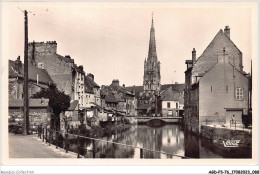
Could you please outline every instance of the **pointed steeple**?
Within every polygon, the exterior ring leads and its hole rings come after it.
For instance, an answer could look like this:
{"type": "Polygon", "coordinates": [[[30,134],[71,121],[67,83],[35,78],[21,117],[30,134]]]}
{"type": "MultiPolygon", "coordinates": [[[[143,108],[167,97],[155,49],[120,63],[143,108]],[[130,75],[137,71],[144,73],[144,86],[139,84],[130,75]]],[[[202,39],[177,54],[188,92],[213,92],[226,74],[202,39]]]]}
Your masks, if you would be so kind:
{"type": "Polygon", "coordinates": [[[154,25],[153,18],[153,12],[152,14],[152,20],[151,29],[155,30],[154,29],[154,25]]]}
{"type": "Polygon", "coordinates": [[[160,79],[161,79],[160,72],[160,63],[157,59],[156,47],[155,34],[154,23],[153,18],[152,16],[152,21],[151,25],[150,34],[149,48],[148,55],[147,59],[145,59],[144,64],[144,70],[143,85],[144,91],[160,91],[161,86],[160,79]]]}
{"type": "Polygon", "coordinates": [[[152,22],[150,32],[150,39],[149,44],[148,59],[146,60],[151,60],[157,62],[157,57],[156,46],[155,35],[155,31],[154,26],[153,15],[152,18],[152,22]]]}

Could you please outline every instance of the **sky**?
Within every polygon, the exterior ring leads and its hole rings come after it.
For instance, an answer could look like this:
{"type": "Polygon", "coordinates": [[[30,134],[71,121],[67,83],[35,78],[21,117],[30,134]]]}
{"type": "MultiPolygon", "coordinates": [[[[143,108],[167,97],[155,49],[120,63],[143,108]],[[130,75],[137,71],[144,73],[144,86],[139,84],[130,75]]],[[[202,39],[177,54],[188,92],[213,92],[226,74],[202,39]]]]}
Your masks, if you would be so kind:
{"type": "Polygon", "coordinates": [[[75,61],[76,65],[84,65],[84,72],[94,74],[96,82],[100,85],[110,85],[113,79],[119,79],[120,85],[124,84],[127,86],[138,85],[142,85],[143,81],[144,67],[144,61],[148,54],[149,39],[151,23],[152,13],[154,13],[154,25],[158,59],[161,63],[161,84],[180,83],[184,83],[185,71],[186,69],[185,60],[191,59],[191,51],[195,47],[198,58],[221,28],[222,30],[227,25],[230,27],[231,39],[235,44],[243,53],[243,63],[245,72],[250,72],[250,61],[252,58],[252,24],[250,8],[240,4],[223,3],[218,6],[208,3],[181,3],[139,3],[117,3],[91,2],[57,3],[42,2],[38,3],[10,2],[5,2],[3,5],[2,26],[4,46],[2,59],[7,59],[15,60],[19,54],[23,62],[24,42],[24,16],[23,9],[29,11],[28,19],[29,29],[29,42],[57,41],[57,53],[61,55],[70,55],[75,61]]]}

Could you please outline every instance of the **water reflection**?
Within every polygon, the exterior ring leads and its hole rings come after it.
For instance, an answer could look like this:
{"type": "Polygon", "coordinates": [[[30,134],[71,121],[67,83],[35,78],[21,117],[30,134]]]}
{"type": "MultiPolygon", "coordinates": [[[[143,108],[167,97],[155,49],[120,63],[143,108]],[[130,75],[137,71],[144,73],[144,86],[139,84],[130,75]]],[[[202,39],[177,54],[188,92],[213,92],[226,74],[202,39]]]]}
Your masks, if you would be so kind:
{"type": "MultiPolygon", "coordinates": [[[[175,124],[171,124],[169,125],[165,125],[161,127],[152,127],[145,125],[136,125],[124,130],[112,133],[113,134],[107,134],[100,139],[105,140],[103,141],[95,141],[88,139],[80,139],[80,154],[87,158],[138,158],[142,157],[148,159],[152,159],[181,158],[171,155],[176,155],[191,158],[219,158],[232,157],[232,150],[228,154],[214,145],[211,141],[194,136],[195,135],[184,134],[184,132],[180,126],[175,124]],[[106,142],[104,141],[108,141],[130,145],[132,146],[128,146],[106,142]],[[152,152],[148,150],[162,151],[170,154],[162,154],[158,152],[152,152]],[[139,148],[135,148],[131,147],[134,146],[144,148],[141,152],[139,148]]],[[[79,151],[77,145],[70,146],[70,150],[75,152],[79,151]]],[[[240,154],[235,154],[238,156],[240,154]]]]}

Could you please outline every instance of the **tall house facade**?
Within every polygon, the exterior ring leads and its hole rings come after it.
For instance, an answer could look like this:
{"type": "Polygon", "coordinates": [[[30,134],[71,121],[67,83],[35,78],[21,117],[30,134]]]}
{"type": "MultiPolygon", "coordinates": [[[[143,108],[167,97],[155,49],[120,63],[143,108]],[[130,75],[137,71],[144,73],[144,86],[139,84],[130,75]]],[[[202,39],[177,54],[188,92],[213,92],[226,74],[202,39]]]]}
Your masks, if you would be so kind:
{"type": "Polygon", "coordinates": [[[146,91],[160,91],[161,87],[161,83],[160,66],[160,62],[158,61],[156,49],[155,32],[153,20],[152,18],[152,22],[150,32],[150,37],[149,46],[148,57],[144,62],[144,69],[143,86],[143,90],[146,91]]]}
{"type": "Polygon", "coordinates": [[[84,108],[84,102],[83,98],[85,94],[85,88],[84,84],[85,78],[85,74],[83,66],[78,66],[74,63],[74,59],[73,59],[68,55],[62,56],[57,53],[57,45],[56,41],[48,41],[46,42],[32,42],[28,44],[28,54],[30,66],[39,68],[45,70],[49,75],[58,89],[71,97],[71,100],[77,100],[80,109],[84,108]]]}
{"type": "Polygon", "coordinates": [[[192,60],[186,60],[187,68],[185,72],[185,82],[184,105],[184,124],[186,129],[194,133],[199,134],[201,131],[201,126],[210,124],[213,125],[229,125],[232,116],[234,116],[235,121],[242,125],[243,121],[243,118],[248,115],[248,81],[247,74],[243,71],[242,58],[242,53],[233,42],[230,38],[230,29],[227,25],[224,30],[219,31],[200,57],[196,58],[196,49],[192,50],[192,60]]]}

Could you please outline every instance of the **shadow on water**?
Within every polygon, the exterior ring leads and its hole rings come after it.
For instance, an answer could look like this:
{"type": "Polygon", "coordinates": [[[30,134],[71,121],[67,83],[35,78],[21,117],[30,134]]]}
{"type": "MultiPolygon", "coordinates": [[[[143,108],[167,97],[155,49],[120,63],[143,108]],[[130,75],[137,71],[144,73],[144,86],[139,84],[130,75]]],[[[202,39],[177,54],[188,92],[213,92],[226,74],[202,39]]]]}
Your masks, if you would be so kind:
{"type": "MultiPolygon", "coordinates": [[[[134,146],[153,150],[166,152],[170,154],[175,155],[183,156],[196,159],[203,158],[246,158],[251,156],[250,151],[242,150],[241,152],[241,148],[226,148],[222,145],[218,145],[211,141],[194,135],[189,134],[184,132],[181,126],[177,124],[166,124],[164,123],[153,125],[155,123],[151,123],[148,125],[134,125],[129,128],[116,131],[110,133],[106,133],[101,139],[109,142],[96,141],[94,142],[89,139],[80,139],[80,147],[85,149],[80,149],[80,154],[87,158],[133,158],[140,159],[140,149],[111,143],[112,142],[121,143],[134,146]]],[[[175,158],[177,157],[168,155],[155,153],[147,151],[144,151],[143,154],[145,159],[160,159],[175,158]]],[[[77,152],[78,150],[77,144],[77,140],[71,140],[71,144],[70,151],[77,152]]]]}
{"type": "Polygon", "coordinates": [[[203,137],[200,137],[187,133],[185,135],[184,143],[185,151],[185,155],[186,157],[195,158],[206,158],[204,159],[211,158],[251,158],[252,156],[252,151],[250,146],[246,147],[225,147],[224,144],[215,142],[203,137]]]}

